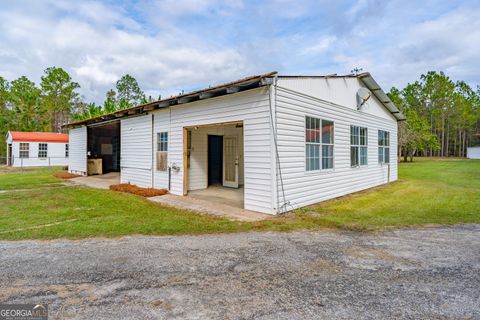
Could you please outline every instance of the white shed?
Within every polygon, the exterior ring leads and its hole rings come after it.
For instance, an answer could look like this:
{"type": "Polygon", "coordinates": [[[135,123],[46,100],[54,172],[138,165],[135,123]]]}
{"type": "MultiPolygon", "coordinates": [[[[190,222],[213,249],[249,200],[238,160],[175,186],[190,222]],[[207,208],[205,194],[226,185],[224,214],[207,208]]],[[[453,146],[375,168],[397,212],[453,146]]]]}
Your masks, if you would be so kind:
{"type": "Polygon", "coordinates": [[[237,201],[245,209],[272,214],[276,214],[393,181],[397,179],[397,122],[405,119],[369,73],[343,76],[281,76],[274,72],[244,79],[146,104],[104,116],[69,124],[71,151],[69,171],[87,175],[86,158],[102,158],[105,168],[104,172],[119,171],[121,181],[147,187],[168,188],[172,194],[198,196],[209,193],[211,199],[222,192],[232,195],[232,203],[237,201]],[[102,149],[102,143],[115,146],[102,149]]]}
{"type": "Polygon", "coordinates": [[[480,147],[471,147],[467,148],[467,158],[470,159],[480,159],[480,147]]]}
{"type": "Polygon", "coordinates": [[[68,163],[69,149],[69,138],[68,134],[53,133],[47,132],[26,132],[8,131],[6,138],[7,148],[7,165],[15,167],[27,167],[50,166],[66,166],[68,163]]]}

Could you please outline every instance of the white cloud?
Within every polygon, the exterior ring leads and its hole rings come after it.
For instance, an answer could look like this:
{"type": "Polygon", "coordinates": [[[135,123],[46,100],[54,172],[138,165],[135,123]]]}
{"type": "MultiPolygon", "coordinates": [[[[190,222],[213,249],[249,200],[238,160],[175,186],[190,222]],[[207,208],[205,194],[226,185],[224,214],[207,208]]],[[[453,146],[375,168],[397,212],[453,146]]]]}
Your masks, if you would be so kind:
{"type": "Polygon", "coordinates": [[[0,74],[5,75],[7,69],[14,70],[15,77],[25,74],[38,80],[44,68],[54,65],[65,68],[82,86],[81,90],[87,99],[101,102],[106,91],[114,86],[116,81],[125,73],[129,73],[136,77],[143,89],[154,96],[177,93],[179,89],[231,80],[250,71],[249,64],[235,49],[210,46],[204,46],[200,43],[184,42],[167,34],[147,35],[117,28],[117,23],[122,17],[101,5],[93,6],[96,14],[88,14],[86,21],[82,4],[79,9],[80,15],[67,15],[57,19],[48,19],[41,15],[29,16],[14,11],[0,16],[2,29],[8,27],[8,32],[0,36],[0,41],[12,50],[0,49],[0,57],[17,56],[26,58],[17,66],[0,67],[0,74]],[[104,15],[109,24],[98,18],[104,15]],[[29,48],[28,52],[23,51],[22,46],[29,48]]]}
{"type": "Polygon", "coordinates": [[[321,54],[332,48],[332,46],[336,40],[336,36],[326,36],[320,38],[311,45],[308,45],[302,49],[302,53],[305,54],[321,54]]]}
{"type": "Polygon", "coordinates": [[[196,87],[202,87],[235,79],[247,75],[276,70],[282,73],[346,73],[356,66],[372,72],[387,89],[390,85],[401,86],[417,79],[420,74],[430,70],[444,70],[455,78],[466,80],[473,84],[479,84],[477,71],[480,67],[480,7],[475,2],[449,8],[436,0],[425,1],[424,6],[399,0],[386,1],[362,0],[355,3],[306,0],[302,1],[282,0],[256,4],[240,0],[223,1],[217,0],[146,0],[127,6],[91,0],[75,2],[60,0],[29,1],[0,3],[0,75],[11,80],[25,74],[37,83],[45,68],[55,66],[65,68],[82,87],[81,92],[87,100],[103,101],[105,94],[125,72],[132,74],[148,94],[166,96],[196,87]]]}

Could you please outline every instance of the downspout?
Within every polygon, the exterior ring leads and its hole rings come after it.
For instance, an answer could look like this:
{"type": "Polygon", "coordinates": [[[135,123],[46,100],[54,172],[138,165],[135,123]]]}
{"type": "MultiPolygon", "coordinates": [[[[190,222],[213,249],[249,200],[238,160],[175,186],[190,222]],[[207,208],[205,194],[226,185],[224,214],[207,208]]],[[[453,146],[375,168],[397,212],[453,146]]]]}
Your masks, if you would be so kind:
{"type": "Polygon", "coordinates": [[[152,164],[151,168],[152,168],[151,174],[152,182],[152,188],[154,188],[155,166],[155,153],[154,148],[155,146],[154,141],[155,143],[154,126],[154,115],[152,112],[151,129],[151,134],[152,140],[151,144],[152,156],[152,164]]]}
{"type": "Polygon", "coordinates": [[[273,79],[273,83],[269,84],[269,102],[270,114],[272,126],[272,130],[274,150],[274,160],[275,166],[274,183],[274,190],[276,191],[274,196],[276,201],[276,207],[277,213],[282,213],[286,212],[286,208],[289,204],[286,199],[284,188],[279,155],[277,139],[276,120],[276,105],[277,101],[276,96],[276,91],[278,76],[275,75],[273,79]],[[280,192],[278,184],[279,180],[282,193],[283,202],[280,206],[280,192]]]}
{"type": "MultiPolygon", "coordinates": [[[[170,193],[171,189],[171,174],[172,166],[170,162],[170,156],[168,153],[167,157],[168,173],[168,190],[170,193]]],[[[171,137],[171,107],[168,108],[169,112],[169,117],[168,134],[168,141],[170,141],[171,137]]],[[[170,149],[170,144],[169,142],[168,149],[169,151],[170,149]]]]}

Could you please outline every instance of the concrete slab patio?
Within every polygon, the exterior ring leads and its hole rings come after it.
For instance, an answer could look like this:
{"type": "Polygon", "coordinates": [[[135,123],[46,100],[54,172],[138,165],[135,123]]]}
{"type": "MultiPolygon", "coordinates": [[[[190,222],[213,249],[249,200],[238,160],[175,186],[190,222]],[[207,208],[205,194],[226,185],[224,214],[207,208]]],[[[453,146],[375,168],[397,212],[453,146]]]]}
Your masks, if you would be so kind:
{"type": "MultiPolygon", "coordinates": [[[[176,208],[189,210],[201,213],[224,217],[234,220],[243,221],[257,221],[266,219],[272,216],[243,209],[243,189],[231,189],[219,187],[213,187],[203,190],[190,192],[188,196],[180,196],[169,194],[161,196],[146,198],[151,201],[176,208]]],[[[74,178],[69,181],[70,184],[85,186],[93,188],[108,189],[112,185],[120,183],[120,173],[113,172],[108,174],[74,178]]]]}
{"type": "Polygon", "coordinates": [[[70,182],[76,185],[81,185],[93,188],[105,189],[109,189],[110,185],[119,184],[120,182],[120,173],[116,172],[112,172],[107,174],[99,175],[87,176],[70,179],[70,182]]]}
{"type": "Polygon", "coordinates": [[[181,209],[185,209],[207,214],[224,217],[235,220],[242,221],[260,221],[271,217],[269,215],[257,212],[246,210],[234,205],[227,204],[223,201],[219,201],[208,197],[204,199],[200,197],[184,196],[180,196],[169,194],[166,195],[148,198],[150,200],[165,205],[181,209]]]}

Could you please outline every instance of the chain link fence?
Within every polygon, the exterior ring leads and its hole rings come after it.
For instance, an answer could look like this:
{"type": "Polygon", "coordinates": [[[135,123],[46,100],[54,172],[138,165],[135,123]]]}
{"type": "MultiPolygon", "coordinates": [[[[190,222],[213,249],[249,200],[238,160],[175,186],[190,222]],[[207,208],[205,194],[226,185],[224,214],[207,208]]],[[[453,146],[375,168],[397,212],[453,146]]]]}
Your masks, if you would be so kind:
{"type": "Polygon", "coordinates": [[[25,158],[17,157],[12,157],[8,158],[4,156],[0,156],[0,166],[8,166],[20,168],[39,167],[64,167],[68,166],[68,158],[62,157],[45,157],[41,158],[37,157],[23,157],[25,158]]]}

